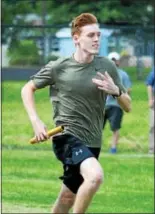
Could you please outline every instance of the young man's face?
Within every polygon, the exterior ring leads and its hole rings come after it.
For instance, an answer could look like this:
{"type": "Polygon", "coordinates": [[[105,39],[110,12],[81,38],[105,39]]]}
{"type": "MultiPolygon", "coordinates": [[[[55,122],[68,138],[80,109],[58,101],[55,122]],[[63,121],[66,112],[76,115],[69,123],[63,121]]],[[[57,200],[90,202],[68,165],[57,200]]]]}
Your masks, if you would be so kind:
{"type": "Polygon", "coordinates": [[[73,38],[76,45],[78,45],[81,50],[88,53],[93,55],[98,54],[99,50],[99,46],[101,33],[99,29],[99,28],[98,24],[92,24],[81,27],[81,34],[79,35],[75,35],[73,38]]]}

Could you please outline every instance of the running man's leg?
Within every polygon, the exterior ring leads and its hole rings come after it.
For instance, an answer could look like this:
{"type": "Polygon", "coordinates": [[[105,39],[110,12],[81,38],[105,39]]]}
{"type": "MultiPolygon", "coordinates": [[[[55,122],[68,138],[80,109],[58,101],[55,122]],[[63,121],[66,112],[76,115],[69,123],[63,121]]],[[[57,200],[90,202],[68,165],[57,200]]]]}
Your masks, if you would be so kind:
{"type": "Polygon", "coordinates": [[[81,163],[80,168],[80,172],[84,179],[83,183],[82,184],[79,188],[76,197],[75,202],[73,208],[73,213],[85,213],[94,195],[98,189],[102,182],[103,178],[103,171],[99,163],[96,158],[92,157],[86,159],[81,163]]]}
{"type": "Polygon", "coordinates": [[[62,187],[58,197],[52,209],[52,213],[65,213],[65,214],[69,213],[70,208],[73,206],[75,200],[75,196],[77,196],[67,188],[66,185],[62,184],[62,187]]]}

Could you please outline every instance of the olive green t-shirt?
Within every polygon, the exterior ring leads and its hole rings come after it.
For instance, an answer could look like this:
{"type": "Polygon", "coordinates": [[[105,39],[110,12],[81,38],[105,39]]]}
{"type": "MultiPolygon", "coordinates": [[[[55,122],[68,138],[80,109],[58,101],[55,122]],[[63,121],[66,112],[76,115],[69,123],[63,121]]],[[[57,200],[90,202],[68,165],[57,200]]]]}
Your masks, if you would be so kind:
{"type": "Polygon", "coordinates": [[[32,78],[36,87],[38,88],[42,88],[46,86],[50,86],[50,94],[52,102],[54,115],[53,118],[56,126],[60,125],[64,125],[64,133],[72,134],[82,140],[87,146],[97,148],[101,147],[102,134],[104,115],[104,110],[107,94],[103,91],[97,88],[97,86],[92,82],[92,78],[96,77],[97,72],[103,73],[107,71],[114,81],[117,86],[123,91],[125,91],[125,89],[121,83],[117,70],[114,64],[105,57],[97,57],[97,55],[91,63],[79,63],[75,61],[73,57],[65,58],[60,58],[56,61],[51,61],[35,75],[32,78]]]}

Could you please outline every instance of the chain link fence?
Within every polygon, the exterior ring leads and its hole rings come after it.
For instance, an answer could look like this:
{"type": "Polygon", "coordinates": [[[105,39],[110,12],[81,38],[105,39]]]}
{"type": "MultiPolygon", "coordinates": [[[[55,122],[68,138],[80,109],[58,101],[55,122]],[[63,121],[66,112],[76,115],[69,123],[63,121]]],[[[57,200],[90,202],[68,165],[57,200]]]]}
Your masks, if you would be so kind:
{"type": "MultiPolygon", "coordinates": [[[[10,35],[7,40],[2,39],[2,47],[2,68],[7,66],[8,67],[16,66],[16,67],[24,65],[25,68],[28,67],[38,66],[39,67],[45,64],[50,60],[54,60],[61,56],[65,57],[71,55],[74,51],[74,45],[70,33],[70,29],[69,25],[64,24],[62,25],[33,26],[16,25],[18,26],[10,25],[2,25],[2,38],[6,35],[10,35]]],[[[108,55],[109,52],[114,51],[118,52],[121,56],[121,67],[136,67],[137,73],[137,79],[143,79],[143,68],[151,67],[153,63],[154,49],[154,26],[149,26],[145,27],[139,26],[118,26],[100,25],[101,31],[101,43],[99,55],[104,56],[108,55]]]]}

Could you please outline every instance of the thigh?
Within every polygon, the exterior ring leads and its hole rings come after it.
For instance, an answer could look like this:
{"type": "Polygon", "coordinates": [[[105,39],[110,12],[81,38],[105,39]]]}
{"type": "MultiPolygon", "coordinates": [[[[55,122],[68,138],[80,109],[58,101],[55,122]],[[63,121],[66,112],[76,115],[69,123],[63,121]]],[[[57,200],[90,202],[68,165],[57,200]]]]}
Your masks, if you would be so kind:
{"type": "Polygon", "coordinates": [[[65,135],[67,136],[61,136],[54,138],[53,144],[53,148],[56,155],[59,160],[63,163],[64,173],[60,178],[67,187],[75,194],[77,193],[79,187],[82,183],[83,182],[83,178],[81,174],[80,173],[80,164],[86,159],[90,157],[96,157],[100,150],[101,149],[93,150],[93,152],[85,146],[83,142],[74,136],[70,135],[65,135]]]}
{"type": "Polygon", "coordinates": [[[58,197],[59,199],[66,198],[70,198],[72,200],[76,199],[75,198],[75,194],[64,184],[62,184],[60,192],[58,197]]]}
{"type": "Polygon", "coordinates": [[[67,160],[66,164],[64,166],[64,176],[62,177],[63,179],[64,184],[74,193],[76,194],[80,186],[83,182],[84,179],[81,173],[80,174],[80,170],[81,162],[82,164],[85,160],[93,157],[94,159],[98,157],[100,149],[96,148],[97,149],[92,148],[92,149],[87,147],[83,144],[78,141],[78,144],[77,142],[71,147],[70,156],[67,160]]]}
{"type": "Polygon", "coordinates": [[[98,176],[103,177],[103,170],[100,164],[96,158],[92,157],[91,157],[87,159],[82,162],[80,166],[80,172],[84,179],[89,179],[97,175],[98,176]]]}
{"type": "Polygon", "coordinates": [[[80,186],[83,182],[83,178],[81,174],[80,175],[80,170],[78,169],[80,169],[79,165],[64,165],[64,172],[63,176],[60,177],[60,179],[62,179],[64,184],[69,188],[72,193],[76,194],[80,186]]]}

